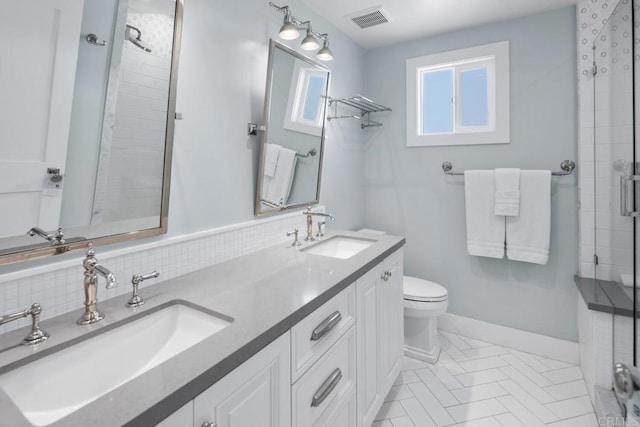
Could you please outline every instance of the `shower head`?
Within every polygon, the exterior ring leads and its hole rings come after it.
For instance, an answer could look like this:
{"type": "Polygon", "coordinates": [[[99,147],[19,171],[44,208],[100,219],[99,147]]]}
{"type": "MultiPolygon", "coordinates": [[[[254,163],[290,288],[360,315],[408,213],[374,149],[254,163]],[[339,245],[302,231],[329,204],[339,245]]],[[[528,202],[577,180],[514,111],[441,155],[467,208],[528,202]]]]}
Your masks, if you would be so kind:
{"type": "Polygon", "coordinates": [[[125,38],[137,47],[147,52],[151,52],[151,49],[147,47],[143,44],[141,39],[142,35],[141,31],[137,27],[127,24],[125,32],[125,38]],[[133,30],[138,34],[135,36],[131,35],[133,30]]]}

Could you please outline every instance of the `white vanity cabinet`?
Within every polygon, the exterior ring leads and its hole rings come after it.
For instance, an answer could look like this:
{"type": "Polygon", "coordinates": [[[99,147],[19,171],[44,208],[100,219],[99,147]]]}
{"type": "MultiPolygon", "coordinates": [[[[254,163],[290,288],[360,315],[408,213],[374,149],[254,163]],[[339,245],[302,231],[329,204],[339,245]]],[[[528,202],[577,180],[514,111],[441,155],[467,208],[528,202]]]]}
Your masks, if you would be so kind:
{"type": "Polygon", "coordinates": [[[290,371],[290,333],[287,332],[194,399],[194,426],[223,427],[291,427],[291,394],[290,371]]]}
{"type": "Polygon", "coordinates": [[[393,383],[401,370],[403,354],[403,254],[401,249],[391,255],[356,281],[356,296],[357,364],[358,368],[357,381],[357,404],[358,426],[370,427],[393,383]]]}
{"type": "Polygon", "coordinates": [[[370,427],[393,383],[401,370],[403,355],[403,251],[399,249],[295,325],[291,329],[198,396],[194,400],[160,423],[161,427],[193,426],[204,427],[370,427]]]}

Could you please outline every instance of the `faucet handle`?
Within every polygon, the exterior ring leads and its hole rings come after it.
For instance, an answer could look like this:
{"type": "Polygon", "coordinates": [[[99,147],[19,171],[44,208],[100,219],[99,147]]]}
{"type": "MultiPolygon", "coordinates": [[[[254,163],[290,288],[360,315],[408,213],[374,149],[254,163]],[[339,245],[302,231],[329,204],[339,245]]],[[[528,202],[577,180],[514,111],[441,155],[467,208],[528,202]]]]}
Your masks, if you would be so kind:
{"type": "Polygon", "coordinates": [[[34,303],[28,310],[28,314],[31,315],[32,321],[31,330],[23,339],[21,343],[23,345],[32,345],[40,343],[48,339],[49,338],[49,334],[41,329],[39,325],[40,315],[42,311],[42,306],[38,303],[34,303]]]}
{"type": "Polygon", "coordinates": [[[299,231],[297,228],[292,231],[287,232],[286,235],[289,236],[293,235],[295,236],[294,241],[291,245],[293,247],[297,247],[301,246],[301,244],[298,239],[298,235],[299,231]]]}
{"type": "Polygon", "coordinates": [[[324,231],[326,224],[326,220],[320,220],[322,221],[318,221],[318,231],[316,235],[316,237],[324,237],[325,235],[324,231]]]}
{"type": "Polygon", "coordinates": [[[139,284],[144,281],[153,278],[159,277],[160,273],[156,270],[152,272],[145,275],[139,275],[137,274],[132,276],[132,281],[133,291],[131,299],[127,303],[127,307],[133,308],[142,306],[145,302],[143,298],[138,295],[139,284]]]}

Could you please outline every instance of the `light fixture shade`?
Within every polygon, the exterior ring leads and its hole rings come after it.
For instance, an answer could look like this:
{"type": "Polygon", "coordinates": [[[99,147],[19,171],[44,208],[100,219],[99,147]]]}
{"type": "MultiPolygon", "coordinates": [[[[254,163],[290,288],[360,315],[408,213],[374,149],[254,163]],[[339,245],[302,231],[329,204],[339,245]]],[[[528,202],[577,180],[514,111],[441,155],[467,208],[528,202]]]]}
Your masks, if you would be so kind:
{"type": "Polygon", "coordinates": [[[279,37],[284,40],[293,40],[299,37],[299,32],[296,26],[292,21],[290,15],[286,14],[284,19],[284,23],[279,32],[279,37]]]}
{"type": "Polygon", "coordinates": [[[328,38],[324,41],[323,47],[317,52],[317,58],[323,61],[331,61],[334,59],[333,52],[329,49],[329,45],[328,38]]]}
{"type": "Polygon", "coordinates": [[[320,47],[320,43],[317,38],[313,35],[311,28],[308,28],[307,31],[306,36],[303,40],[301,44],[301,48],[304,50],[315,50],[319,48],[320,47]]]}

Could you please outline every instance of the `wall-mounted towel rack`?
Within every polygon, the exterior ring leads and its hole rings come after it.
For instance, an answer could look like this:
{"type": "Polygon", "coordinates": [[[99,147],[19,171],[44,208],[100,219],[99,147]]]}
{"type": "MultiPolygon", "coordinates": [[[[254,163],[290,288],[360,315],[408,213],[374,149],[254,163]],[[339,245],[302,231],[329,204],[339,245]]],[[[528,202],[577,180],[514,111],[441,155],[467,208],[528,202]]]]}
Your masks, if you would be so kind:
{"type": "Polygon", "coordinates": [[[305,154],[296,153],[296,157],[301,158],[305,158],[312,157],[316,156],[317,152],[318,151],[314,148],[313,148],[310,150],[305,154]]]}
{"type": "Polygon", "coordinates": [[[368,127],[375,127],[382,126],[382,123],[371,120],[370,113],[388,111],[392,111],[391,108],[374,102],[366,97],[359,95],[354,95],[354,96],[342,98],[334,98],[328,97],[329,103],[329,107],[333,106],[333,114],[327,117],[328,121],[335,119],[351,118],[361,120],[361,129],[364,129],[368,127]],[[338,110],[339,104],[360,110],[360,114],[347,114],[339,115],[338,110]]]}
{"type": "MultiPolygon", "coordinates": [[[[565,160],[561,162],[560,167],[562,171],[556,172],[552,172],[552,175],[557,176],[565,176],[571,174],[575,168],[575,163],[570,160],[565,160]]],[[[447,161],[442,163],[442,168],[445,175],[464,175],[464,172],[452,172],[453,167],[451,162],[447,161]]]]}

